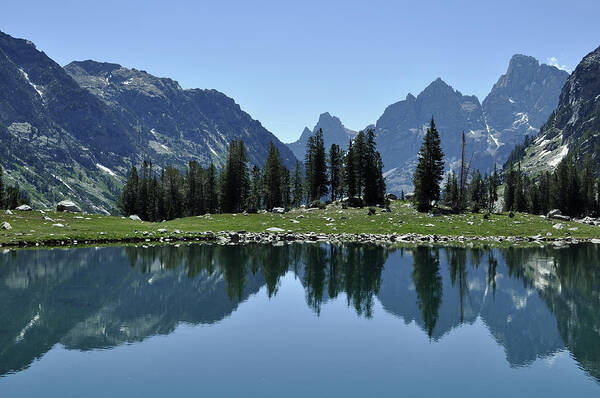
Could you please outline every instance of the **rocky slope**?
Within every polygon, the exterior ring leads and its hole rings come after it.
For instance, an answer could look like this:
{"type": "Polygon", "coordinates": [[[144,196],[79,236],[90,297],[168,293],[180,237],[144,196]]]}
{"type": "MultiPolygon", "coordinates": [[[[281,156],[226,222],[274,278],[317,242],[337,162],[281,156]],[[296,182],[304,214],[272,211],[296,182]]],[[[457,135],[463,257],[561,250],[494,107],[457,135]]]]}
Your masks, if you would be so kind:
{"type": "Polygon", "coordinates": [[[158,78],[146,72],[123,67],[117,64],[102,63],[89,60],[69,63],[64,69],[78,84],[125,118],[150,150],[143,155],[155,159],[159,164],[172,163],[180,164],[192,159],[198,159],[204,164],[223,161],[229,142],[233,139],[241,139],[245,141],[251,163],[263,165],[271,140],[278,146],[285,164],[291,167],[295,161],[293,154],[272,134],[265,129],[258,121],[254,120],[237,105],[234,100],[215,90],[189,89],[184,91],[176,81],[166,78],[158,78]]]}
{"type": "Polygon", "coordinates": [[[540,65],[535,58],[522,55],[516,55],[511,58],[506,74],[502,75],[481,105],[477,97],[464,95],[438,78],[416,97],[409,94],[406,99],[389,106],[377,122],[376,129],[380,149],[382,153],[389,190],[395,192],[412,190],[412,175],[416,166],[417,154],[432,114],[435,118],[437,127],[440,134],[447,164],[454,168],[459,166],[461,153],[461,132],[466,133],[466,160],[483,172],[491,171],[495,164],[503,164],[514,147],[523,142],[525,135],[537,134],[540,127],[556,107],[560,91],[568,76],[566,72],[544,64],[540,65]]]}
{"type": "Polygon", "coordinates": [[[600,47],[584,57],[568,79],[561,92],[557,109],[550,116],[540,131],[539,135],[525,151],[525,154],[521,162],[523,169],[531,174],[535,174],[543,170],[554,169],[563,158],[573,151],[581,157],[588,153],[592,155],[595,161],[599,161],[597,150],[600,140],[600,47]]]}
{"type": "Polygon", "coordinates": [[[317,123],[311,131],[308,127],[305,127],[299,139],[292,143],[286,144],[289,148],[299,160],[303,160],[305,155],[307,142],[309,137],[320,129],[322,128],[325,147],[328,150],[334,142],[342,148],[346,148],[349,140],[356,136],[357,132],[346,128],[342,123],[338,117],[333,116],[327,112],[320,115],[317,123]]]}
{"type": "Polygon", "coordinates": [[[152,160],[157,168],[169,163],[183,168],[189,160],[195,159],[206,165],[211,161],[222,163],[225,159],[227,143],[232,139],[242,139],[246,142],[251,162],[260,164],[264,162],[270,141],[274,141],[279,148],[285,163],[291,167],[295,161],[293,154],[272,134],[237,105],[234,100],[215,90],[183,90],[175,81],[155,77],[144,72],[123,68],[118,65],[89,61],[72,63],[64,69],[27,40],[17,39],[0,32],[0,160],[6,171],[8,182],[19,186],[28,193],[35,207],[49,207],[64,198],[75,200],[86,210],[97,212],[112,212],[128,168],[144,159],[152,160]]]}
{"type": "Polygon", "coordinates": [[[489,149],[494,152],[498,163],[504,163],[513,148],[517,145],[522,143],[525,135],[535,135],[558,105],[559,94],[570,74],[555,67],[539,63],[535,58],[523,55],[516,55],[511,58],[506,74],[502,75],[482,104],[487,126],[495,144],[489,149]]]}

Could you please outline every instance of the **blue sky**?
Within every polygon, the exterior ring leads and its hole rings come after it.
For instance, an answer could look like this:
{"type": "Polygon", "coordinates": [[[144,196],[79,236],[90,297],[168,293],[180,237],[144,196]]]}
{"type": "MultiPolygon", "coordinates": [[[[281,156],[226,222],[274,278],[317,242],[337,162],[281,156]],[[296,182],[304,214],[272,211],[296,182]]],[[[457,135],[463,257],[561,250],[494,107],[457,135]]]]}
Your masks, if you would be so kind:
{"type": "Polygon", "coordinates": [[[327,111],[340,117],[348,128],[360,129],[376,121],[387,105],[402,99],[410,92],[416,95],[438,76],[465,94],[475,94],[482,100],[506,68],[510,57],[516,53],[531,55],[546,63],[551,58],[560,65],[572,70],[582,57],[600,45],[600,1],[421,1],[238,1],[86,1],[8,1],[2,3],[0,30],[17,37],[28,38],[60,64],[86,59],[113,62],[177,80],[185,88],[215,88],[234,98],[244,109],[285,142],[296,139],[304,126],[313,127],[320,113],[327,111]]]}

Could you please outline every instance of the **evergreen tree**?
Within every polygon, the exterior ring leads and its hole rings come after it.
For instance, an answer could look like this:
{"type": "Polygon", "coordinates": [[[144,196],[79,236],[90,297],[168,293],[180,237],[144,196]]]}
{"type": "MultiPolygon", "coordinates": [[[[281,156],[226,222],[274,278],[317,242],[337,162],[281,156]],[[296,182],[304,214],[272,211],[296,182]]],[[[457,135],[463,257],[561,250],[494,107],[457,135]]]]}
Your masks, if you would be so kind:
{"type": "Polygon", "coordinates": [[[161,181],[163,189],[165,208],[165,219],[173,219],[181,217],[184,215],[185,204],[183,188],[184,184],[184,180],[183,176],[179,170],[172,166],[167,166],[162,174],[161,181]]]}
{"type": "Polygon", "coordinates": [[[440,181],[441,183],[444,168],[443,157],[444,156],[441,147],[439,134],[436,129],[433,117],[418,156],[418,164],[413,178],[414,192],[414,197],[417,204],[417,209],[422,212],[430,210],[432,206],[432,202],[438,201],[440,197],[440,181]]]}
{"type": "Polygon", "coordinates": [[[282,176],[282,172],[283,164],[282,166],[279,152],[272,141],[270,145],[266,161],[264,167],[264,201],[266,209],[269,211],[275,207],[282,207],[282,194],[281,190],[282,176]]]}
{"type": "Polygon", "coordinates": [[[521,170],[520,163],[516,172],[516,176],[514,189],[514,193],[515,209],[519,212],[528,212],[528,205],[526,196],[525,191],[525,181],[524,183],[525,178],[522,174],[521,170]]]}
{"type": "Polygon", "coordinates": [[[6,208],[5,191],[5,187],[3,175],[3,169],[1,165],[0,166],[0,208],[6,208]]]}
{"type": "Polygon", "coordinates": [[[211,214],[217,213],[219,203],[218,196],[218,181],[216,168],[212,162],[208,168],[206,172],[206,177],[204,181],[205,185],[204,189],[206,200],[206,211],[211,214]]]}
{"type": "Polygon", "coordinates": [[[487,185],[488,191],[488,196],[487,200],[488,206],[488,210],[492,213],[494,206],[498,199],[498,192],[499,179],[497,171],[496,164],[494,164],[494,171],[489,177],[487,185]]]}
{"type": "Polygon", "coordinates": [[[227,213],[238,213],[242,211],[247,201],[247,197],[249,190],[249,180],[246,149],[243,141],[232,140],[229,147],[229,151],[227,160],[223,175],[221,190],[221,211],[227,213]]]}
{"type": "Polygon", "coordinates": [[[511,211],[515,205],[515,198],[516,176],[516,171],[515,171],[512,163],[510,163],[509,168],[506,175],[504,193],[504,211],[511,211]]]}
{"type": "Polygon", "coordinates": [[[289,208],[291,204],[291,178],[289,170],[282,164],[281,167],[281,189],[280,187],[281,195],[281,203],[284,208],[289,208]]]}
{"type": "Polygon", "coordinates": [[[358,196],[357,187],[357,180],[355,164],[355,145],[352,140],[349,143],[347,151],[344,158],[344,184],[346,189],[346,193],[348,197],[353,198],[358,196]]]}
{"type": "Polygon", "coordinates": [[[331,200],[334,201],[342,196],[342,180],[343,158],[343,154],[338,144],[332,144],[330,148],[329,155],[329,180],[330,186],[331,200]]]}
{"type": "Polygon", "coordinates": [[[596,185],[594,176],[596,168],[595,164],[591,155],[587,154],[584,159],[583,164],[581,180],[581,191],[582,207],[586,216],[595,213],[596,196],[595,191],[596,185]]]}
{"type": "Polygon", "coordinates": [[[306,158],[306,182],[308,186],[308,197],[309,201],[319,200],[323,196],[327,194],[327,164],[322,129],[319,129],[314,135],[309,138],[307,145],[306,158]]]}
{"type": "Polygon", "coordinates": [[[301,172],[301,164],[297,159],[292,180],[292,206],[296,207],[300,206],[303,200],[304,194],[304,183],[301,172]]]}
{"type": "Polygon", "coordinates": [[[248,202],[246,206],[246,210],[250,213],[256,213],[261,207],[261,201],[263,189],[263,180],[261,170],[255,165],[252,170],[251,174],[250,191],[248,198],[248,202]]]}
{"type": "Polygon", "coordinates": [[[137,168],[133,166],[128,176],[128,178],[124,187],[119,201],[118,206],[121,212],[126,216],[135,214],[137,207],[137,195],[139,187],[138,175],[137,168]]]}
{"type": "Polygon", "coordinates": [[[367,167],[366,161],[367,157],[367,144],[365,139],[365,135],[363,131],[359,131],[357,135],[354,140],[353,150],[353,163],[355,182],[356,194],[359,198],[363,198],[367,167]]]}
{"type": "Polygon", "coordinates": [[[473,173],[470,189],[470,198],[472,206],[473,211],[477,212],[481,209],[485,209],[487,206],[487,191],[484,180],[480,174],[479,170],[475,170],[473,173]]]}

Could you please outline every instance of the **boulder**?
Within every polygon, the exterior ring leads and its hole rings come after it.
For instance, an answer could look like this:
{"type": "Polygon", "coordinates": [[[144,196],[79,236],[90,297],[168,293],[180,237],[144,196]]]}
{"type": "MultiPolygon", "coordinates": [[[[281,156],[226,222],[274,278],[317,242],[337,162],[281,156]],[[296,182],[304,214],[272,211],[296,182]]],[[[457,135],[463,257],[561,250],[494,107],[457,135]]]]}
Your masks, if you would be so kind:
{"type": "Polygon", "coordinates": [[[547,214],[547,218],[560,220],[563,221],[570,221],[571,219],[569,216],[563,215],[559,209],[551,209],[547,214]]]}
{"type": "Polygon", "coordinates": [[[31,206],[27,205],[26,203],[15,208],[15,210],[22,211],[32,211],[32,210],[31,206]]]}
{"type": "Polygon", "coordinates": [[[273,213],[279,214],[283,214],[285,213],[285,209],[282,207],[274,207],[272,210],[273,213]]]}
{"type": "Polygon", "coordinates": [[[78,205],[71,201],[67,200],[62,200],[64,201],[59,202],[56,207],[56,210],[60,212],[80,212],[82,211],[80,207],[78,205]]]}
{"type": "Polygon", "coordinates": [[[385,196],[386,199],[393,200],[398,200],[398,199],[397,195],[396,195],[392,193],[386,193],[385,196]]]}
{"type": "Polygon", "coordinates": [[[60,228],[64,227],[64,225],[60,223],[56,223],[51,225],[54,227],[58,227],[60,228]]]}
{"type": "Polygon", "coordinates": [[[8,208],[5,212],[6,215],[11,215],[14,213],[10,210],[8,208]]]}
{"type": "Polygon", "coordinates": [[[0,227],[0,228],[4,230],[8,230],[12,229],[12,226],[7,222],[3,222],[0,227]]]}
{"type": "Polygon", "coordinates": [[[140,217],[137,215],[130,215],[129,218],[130,220],[135,221],[141,221],[140,217]]]}
{"type": "Polygon", "coordinates": [[[285,232],[285,230],[277,227],[271,227],[266,229],[267,232],[278,233],[285,232]]]}
{"type": "Polygon", "coordinates": [[[166,233],[167,231],[167,229],[161,228],[160,227],[157,231],[157,232],[162,233],[166,233]]]}
{"type": "Polygon", "coordinates": [[[356,197],[347,197],[342,200],[342,203],[349,207],[364,207],[365,205],[364,201],[360,198],[356,197]]]}
{"type": "Polygon", "coordinates": [[[560,223],[558,223],[551,226],[555,229],[560,230],[564,229],[564,224],[560,223]]]}

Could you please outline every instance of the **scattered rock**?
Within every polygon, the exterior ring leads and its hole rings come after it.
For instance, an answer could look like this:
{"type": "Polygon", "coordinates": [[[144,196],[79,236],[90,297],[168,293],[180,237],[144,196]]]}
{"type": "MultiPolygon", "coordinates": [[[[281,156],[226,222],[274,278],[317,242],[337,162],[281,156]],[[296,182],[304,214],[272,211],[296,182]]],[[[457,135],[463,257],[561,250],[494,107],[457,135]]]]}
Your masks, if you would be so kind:
{"type": "Polygon", "coordinates": [[[12,229],[12,226],[7,222],[3,222],[0,227],[0,228],[4,230],[8,230],[12,229]]]}
{"type": "Polygon", "coordinates": [[[162,233],[166,233],[167,231],[167,229],[161,228],[160,227],[157,231],[157,232],[162,233]]]}
{"type": "Polygon", "coordinates": [[[279,214],[283,214],[285,213],[285,209],[282,207],[274,207],[272,210],[273,213],[279,214]]]}
{"type": "Polygon", "coordinates": [[[547,218],[560,220],[563,221],[570,221],[571,219],[569,216],[563,215],[559,209],[551,209],[547,214],[547,218]]]}
{"type": "Polygon", "coordinates": [[[564,224],[560,223],[558,223],[551,226],[555,229],[560,230],[564,229],[564,224]]]}
{"type": "Polygon", "coordinates": [[[130,215],[129,218],[130,220],[135,221],[141,221],[141,218],[137,215],[130,215]]]}
{"type": "Polygon", "coordinates": [[[31,206],[24,204],[23,205],[16,207],[15,210],[22,211],[32,211],[32,210],[31,206]]]}
{"type": "Polygon", "coordinates": [[[57,204],[56,209],[59,212],[74,212],[72,213],[80,212],[82,211],[80,207],[78,205],[71,201],[67,200],[63,200],[57,204]]]}
{"type": "Polygon", "coordinates": [[[14,213],[10,210],[8,208],[5,212],[6,215],[11,215],[14,213]]]}

